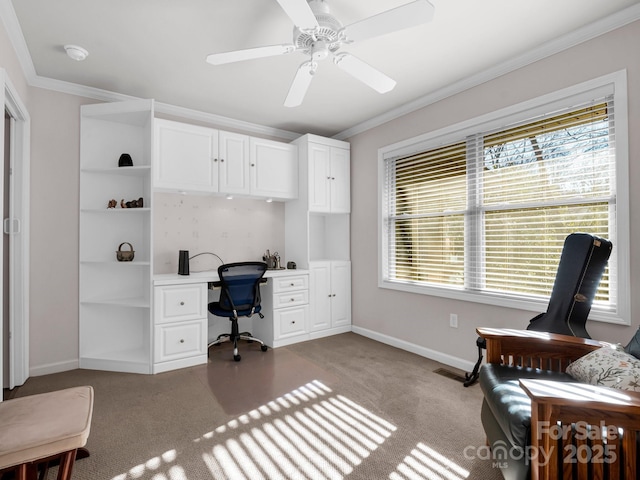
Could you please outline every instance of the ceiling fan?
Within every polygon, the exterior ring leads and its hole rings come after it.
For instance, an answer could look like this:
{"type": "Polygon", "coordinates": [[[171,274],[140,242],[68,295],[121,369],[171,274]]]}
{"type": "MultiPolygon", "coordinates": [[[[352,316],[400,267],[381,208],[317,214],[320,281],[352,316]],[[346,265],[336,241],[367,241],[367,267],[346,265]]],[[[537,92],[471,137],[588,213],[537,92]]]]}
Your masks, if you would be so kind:
{"type": "Polygon", "coordinates": [[[416,0],[359,21],[345,27],[331,14],[328,3],[324,0],[277,0],[281,7],[294,23],[293,40],[292,44],[273,45],[208,55],[206,59],[209,64],[219,65],[241,61],[299,52],[309,55],[310,58],[299,66],[284,103],[288,107],[294,107],[301,104],[318,66],[317,62],[331,56],[335,64],[341,69],[380,93],[385,93],[392,90],[396,84],[394,80],[353,55],[337,51],[344,45],[423,24],[431,20],[434,12],[434,6],[427,0],[416,0]]]}

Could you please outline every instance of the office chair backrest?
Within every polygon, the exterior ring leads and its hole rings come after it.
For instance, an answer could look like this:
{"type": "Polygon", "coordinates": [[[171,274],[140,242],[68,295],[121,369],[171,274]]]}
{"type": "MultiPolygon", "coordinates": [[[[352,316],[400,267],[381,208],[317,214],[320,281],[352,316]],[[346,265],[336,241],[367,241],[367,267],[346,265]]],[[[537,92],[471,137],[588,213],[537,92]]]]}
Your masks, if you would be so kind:
{"type": "Polygon", "coordinates": [[[221,291],[219,302],[221,308],[230,311],[235,310],[239,311],[248,310],[259,305],[261,300],[259,284],[267,268],[266,263],[260,262],[240,262],[221,265],[218,270],[222,290],[221,291]]]}

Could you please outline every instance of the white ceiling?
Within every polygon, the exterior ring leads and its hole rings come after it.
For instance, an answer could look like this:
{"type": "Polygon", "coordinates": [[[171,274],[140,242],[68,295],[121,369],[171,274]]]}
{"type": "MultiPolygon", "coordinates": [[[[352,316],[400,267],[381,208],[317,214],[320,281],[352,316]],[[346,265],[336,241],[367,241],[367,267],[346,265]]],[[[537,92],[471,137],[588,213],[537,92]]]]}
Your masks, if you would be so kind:
{"type": "MultiPolygon", "coordinates": [[[[344,73],[328,60],[321,63],[302,106],[288,109],[282,105],[296,70],[307,58],[299,53],[214,67],[204,61],[207,54],[274,44],[291,43],[293,24],[275,0],[10,0],[38,79],[52,79],[141,98],[153,98],[158,102],[292,132],[339,136],[407,104],[416,105],[471,83],[484,80],[640,17],[640,0],[430,0],[436,11],[431,23],[365,41],[343,48],[398,81],[394,91],[381,95],[344,73]],[[78,44],[89,51],[89,58],[78,63],[65,56],[64,44],[78,44]]],[[[329,0],[332,13],[345,25],[405,3],[410,0],[329,0]]]]}

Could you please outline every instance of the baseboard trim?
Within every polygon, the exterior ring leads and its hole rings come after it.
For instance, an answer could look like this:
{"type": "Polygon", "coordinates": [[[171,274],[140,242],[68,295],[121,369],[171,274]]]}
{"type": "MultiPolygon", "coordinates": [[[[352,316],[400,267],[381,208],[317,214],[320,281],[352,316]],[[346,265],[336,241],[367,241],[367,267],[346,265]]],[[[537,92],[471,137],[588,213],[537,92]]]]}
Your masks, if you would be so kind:
{"type": "Polygon", "coordinates": [[[67,371],[77,369],[79,368],[79,359],[47,364],[36,366],[30,366],[29,375],[34,377],[67,371]]]}
{"type": "Polygon", "coordinates": [[[431,359],[466,372],[473,369],[475,363],[437,351],[428,348],[367,329],[353,325],[351,330],[355,333],[394,347],[431,359]]]}

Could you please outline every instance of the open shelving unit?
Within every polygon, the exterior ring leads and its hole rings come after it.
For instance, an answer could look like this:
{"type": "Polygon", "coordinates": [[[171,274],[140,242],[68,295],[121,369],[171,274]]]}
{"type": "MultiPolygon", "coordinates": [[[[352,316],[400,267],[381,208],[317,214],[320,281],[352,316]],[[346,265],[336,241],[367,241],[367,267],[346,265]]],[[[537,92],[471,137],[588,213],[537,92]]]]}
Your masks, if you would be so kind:
{"type": "MultiPolygon", "coordinates": [[[[140,373],[151,373],[152,345],[152,195],[151,167],[153,130],[153,100],[136,100],[123,102],[82,106],[81,114],[80,221],[79,275],[80,279],[79,332],[80,368],[140,373]],[[135,252],[133,262],[116,261],[116,251],[123,242],[131,243],[135,252]],[[143,197],[144,208],[121,208],[120,200],[130,201],[143,197]],[[121,153],[130,153],[134,163],[133,167],[117,167],[121,153]],[[116,199],[117,208],[107,208],[110,199],[116,199]]],[[[124,245],[122,250],[128,250],[130,246],[124,245]]]]}

